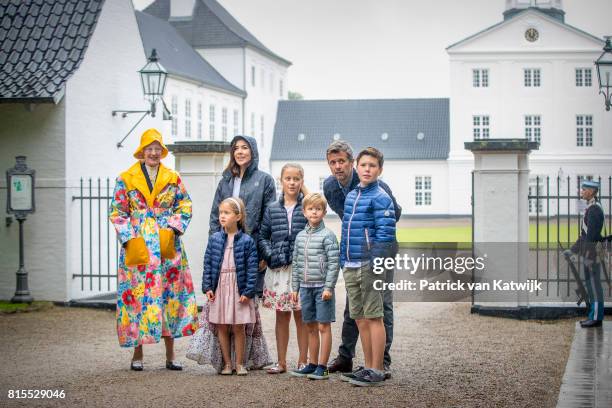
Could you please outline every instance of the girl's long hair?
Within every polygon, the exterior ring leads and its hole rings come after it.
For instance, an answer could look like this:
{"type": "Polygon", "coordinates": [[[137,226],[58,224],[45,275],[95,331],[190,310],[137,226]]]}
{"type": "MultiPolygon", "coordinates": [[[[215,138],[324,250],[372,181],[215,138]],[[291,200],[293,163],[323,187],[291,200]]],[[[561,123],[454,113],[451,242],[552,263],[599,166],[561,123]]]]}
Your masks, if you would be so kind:
{"type": "Polygon", "coordinates": [[[246,225],[246,209],[243,200],[237,197],[228,197],[222,201],[219,205],[219,207],[224,204],[228,205],[236,215],[241,215],[241,218],[237,221],[238,228],[247,233],[248,233],[246,225]]]}
{"type": "MultiPolygon", "coordinates": [[[[304,180],[304,170],[303,168],[300,164],[296,163],[287,163],[282,167],[281,172],[280,178],[281,184],[281,189],[282,187],[282,181],[284,173],[287,169],[292,168],[297,169],[299,173],[302,180],[301,192],[302,192],[304,196],[308,195],[310,192],[308,188],[306,186],[304,180]]],[[[283,193],[284,195],[284,190],[283,193]]]]}

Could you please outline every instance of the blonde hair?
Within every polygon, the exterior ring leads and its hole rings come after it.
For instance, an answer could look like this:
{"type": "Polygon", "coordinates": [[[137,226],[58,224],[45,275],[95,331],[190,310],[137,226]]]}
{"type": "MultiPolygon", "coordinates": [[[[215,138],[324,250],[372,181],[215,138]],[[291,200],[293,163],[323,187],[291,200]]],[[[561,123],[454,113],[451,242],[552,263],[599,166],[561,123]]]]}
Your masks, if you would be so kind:
{"type": "Polygon", "coordinates": [[[312,194],[308,194],[303,200],[302,203],[302,207],[304,210],[308,207],[312,206],[321,205],[321,206],[326,213],[327,205],[327,200],[319,193],[310,193],[312,194]]]}
{"type": "Polygon", "coordinates": [[[309,194],[310,193],[309,189],[305,186],[304,179],[304,170],[303,168],[300,164],[296,163],[287,163],[282,167],[281,172],[280,178],[281,184],[281,189],[282,187],[282,181],[284,172],[288,169],[292,168],[298,170],[299,173],[302,180],[302,184],[301,191],[305,196],[309,194]]]}
{"type": "Polygon", "coordinates": [[[237,221],[238,228],[243,230],[243,231],[249,233],[246,229],[246,209],[244,203],[241,198],[235,197],[228,197],[221,202],[219,206],[220,207],[225,204],[229,206],[236,215],[241,215],[241,218],[237,221]]]}

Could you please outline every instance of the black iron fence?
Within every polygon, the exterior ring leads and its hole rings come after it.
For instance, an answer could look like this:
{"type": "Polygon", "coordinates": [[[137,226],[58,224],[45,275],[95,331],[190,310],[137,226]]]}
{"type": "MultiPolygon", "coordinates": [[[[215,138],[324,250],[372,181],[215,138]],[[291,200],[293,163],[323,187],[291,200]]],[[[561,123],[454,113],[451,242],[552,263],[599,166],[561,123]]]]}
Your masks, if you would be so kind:
{"type": "MultiPolygon", "coordinates": [[[[580,184],[586,178],[598,181],[601,187],[598,195],[598,199],[604,211],[605,217],[603,234],[611,234],[612,228],[612,177],[605,178],[588,176],[562,177],[537,176],[530,179],[529,193],[528,197],[530,214],[530,277],[544,283],[543,288],[543,293],[537,292],[536,296],[568,296],[576,286],[576,281],[571,273],[569,265],[562,256],[563,249],[574,243],[580,234],[585,202],[580,199],[580,184]]],[[[604,281],[606,276],[602,273],[601,279],[608,297],[612,296],[612,290],[604,281]]],[[[609,274],[610,259],[609,255],[604,260],[609,274]]],[[[576,266],[582,268],[579,261],[576,266]]]]}
{"type": "Polygon", "coordinates": [[[99,178],[94,182],[91,177],[86,180],[80,179],[79,195],[72,195],[72,202],[78,201],[78,209],[80,216],[78,239],[80,243],[80,271],[72,275],[74,279],[80,279],[80,288],[82,292],[109,292],[116,289],[117,269],[119,254],[119,245],[114,228],[110,222],[108,217],[113,188],[108,177],[103,181],[99,178]]]}

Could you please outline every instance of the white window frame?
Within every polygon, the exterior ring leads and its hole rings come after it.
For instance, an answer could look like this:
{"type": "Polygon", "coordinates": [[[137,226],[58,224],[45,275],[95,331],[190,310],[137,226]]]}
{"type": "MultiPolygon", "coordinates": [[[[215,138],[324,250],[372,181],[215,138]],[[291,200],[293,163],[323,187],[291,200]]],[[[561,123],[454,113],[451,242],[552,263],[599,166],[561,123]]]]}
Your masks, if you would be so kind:
{"type": "Polygon", "coordinates": [[[524,75],[523,76],[523,83],[524,87],[530,88],[541,87],[542,79],[541,68],[524,68],[523,71],[524,75]]]}
{"type": "MultiPolygon", "coordinates": [[[[528,194],[531,196],[533,195],[542,196],[544,189],[543,181],[546,178],[541,176],[539,178],[539,187],[537,181],[537,177],[530,177],[529,180],[528,194]]],[[[543,213],[543,207],[544,199],[536,199],[532,198],[529,199],[528,210],[530,214],[543,213]]]]}
{"type": "Polygon", "coordinates": [[[251,133],[250,133],[252,137],[256,137],[255,128],[255,116],[256,116],[254,112],[251,112],[251,133]]]}
{"type": "Polygon", "coordinates": [[[203,105],[201,101],[198,101],[197,108],[197,139],[201,140],[203,136],[202,131],[203,131],[202,126],[203,116],[202,107],[203,105]]]}
{"type": "Polygon", "coordinates": [[[490,115],[486,114],[479,115],[473,115],[472,118],[473,140],[485,140],[490,138],[490,115]]]}
{"type": "Polygon", "coordinates": [[[575,68],[575,87],[592,87],[592,68],[587,68],[584,67],[580,68],[575,68]]]}
{"type": "Polygon", "coordinates": [[[214,104],[210,104],[209,107],[209,136],[211,141],[215,141],[216,116],[215,113],[216,108],[214,104]]]}
{"type": "Polygon", "coordinates": [[[223,141],[227,141],[227,127],[228,117],[227,107],[222,107],[222,139],[223,141]]]}
{"type": "Polygon", "coordinates": [[[269,77],[269,88],[270,94],[273,94],[274,92],[274,82],[275,84],[274,73],[272,72],[270,72],[269,77]]]}
{"type": "Polygon", "coordinates": [[[282,78],[279,81],[279,97],[282,98],[284,97],[284,82],[282,78]]]}
{"type": "Polygon", "coordinates": [[[235,136],[239,134],[239,113],[238,109],[234,109],[233,112],[233,136],[235,136]]]}
{"type": "Polygon", "coordinates": [[[323,193],[324,189],[324,183],[327,177],[325,176],[319,176],[319,192],[322,193],[323,193]]]}
{"type": "Polygon", "coordinates": [[[251,85],[253,88],[256,87],[256,69],[254,65],[251,65],[251,85]]]}
{"type": "Polygon", "coordinates": [[[262,149],[264,147],[265,133],[265,128],[264,115],[261,115],[260,118],[260,131],[261,145],[262,149]]]}
{"type": "Polygon", "coordinates": [[[187,98],[185,100],[185,138],[187,139],[191,139],[191,132],[192,128],[191,123],[191,99],[187,98]]]}
{"type": "Polygon", "coordinates": [[[593,115],[587,114],[580,114],[576,116],[576,143],[577,147],[593,147],[593,115]]]}
{"type": "Polygon", "coordinates": [[[489,68],[476,68],[472,70],[472,86],[475,88],[485,88],[489,87],[489,68]]]}
{"type": "Polygon", "coordinates": [[[525,139],[528,139],[529,141],[541,143],[542,129],[542,122],[541,115],[537,114],[531,114],[529,115],[524,115],[524,133],[525,139]]]}
{"type": "Polygon", "coordinates": [[[176,95],[172,95],[171,98],[171,113],[172,117],[171,124],[171,134],[173,137],[177,137],[178,129],[178,96],[176,95]]]}
{"type": "Polygon", "coordinates": [[[420,176],[415,176],[415,206],[421,207],[426,206],[432,206],[432,176],[418,175],[420,176]]]}

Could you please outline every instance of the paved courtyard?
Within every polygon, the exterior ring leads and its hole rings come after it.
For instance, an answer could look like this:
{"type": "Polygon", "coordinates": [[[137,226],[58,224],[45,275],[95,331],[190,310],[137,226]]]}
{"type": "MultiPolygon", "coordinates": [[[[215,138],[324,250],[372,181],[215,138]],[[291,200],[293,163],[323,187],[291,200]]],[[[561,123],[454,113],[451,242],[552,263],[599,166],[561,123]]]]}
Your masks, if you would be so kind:
{"type": "MultiPolygon", "coordinates": [[[[164,367],[163,345],[145,347],[145,371],[140,373],[129,371],[130,351],[119,348],[115,334],[114,311],[55,307],[43,311],[0,316],[0,346],[2,350],[2,363],[0,367],[0,406],[210,406],[221,404],[232,406],[285,406],[328,405],[333,401],[333,406],[452,407],[555,407],[574,332],[575,320],[563,320],[550,322],[522,321],[470,315],[470,304],[434,303],[395,303],[395,338],[392,349],[393,377],[384,387],[363,389],[351,386],[334,376],[327,382],[296,379],[288,375],[271,376],[261,371],[251,372],[244,378],[219,376],[209,369],[184,358],[189,339],[177,340],[177,355],[185,367],[184,372],[169,372],[164,367]],[[65,390],[64,400],[7,400],[10,389],[65,390]]],[[[275,357],[273,312],[262,310],[264,328],[271,354],[275,357]]],[[[338,342],[341,324],[337,321],[334,328],[334,356],[338,342]]],[[[296,346],[293,337],[290,344],[289,361],[296,361],[296,346]]],[[[339,296],[336,315],[341,317],[343,296],[339,296]]],[[[337,294],[342,295],[344,288],[339,286],[337,294]]]]}

